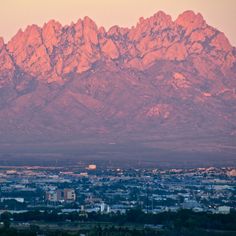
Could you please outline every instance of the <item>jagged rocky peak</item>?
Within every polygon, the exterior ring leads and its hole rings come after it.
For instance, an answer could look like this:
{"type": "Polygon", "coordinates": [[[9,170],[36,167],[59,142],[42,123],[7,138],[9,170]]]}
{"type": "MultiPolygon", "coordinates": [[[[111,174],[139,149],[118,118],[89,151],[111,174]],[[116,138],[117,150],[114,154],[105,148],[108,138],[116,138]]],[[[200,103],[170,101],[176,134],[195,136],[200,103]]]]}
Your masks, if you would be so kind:
{"type": "Polygon", "coordinates": [[[155,27],[157,25],[171,25],[173,23],[172,20],[171,16],[169,15],[168,15],[162,11],[158,11],[158,12],[154,14],[154,15],[150,17],[145,19],[146,18],[141,17],[140,16],[139,21],[137,25],[137,26],[144,25],[148,25],[150,27],[155,27]]]}
{"type": "Polygon", "coordinates": [[[30,25],[24,30],[26,31],[19,30],[17,34],[8,42],[8,48],[11,53],[15,53],[17,54],[23,52],[21,51],[26,51],[27,46],[35,47],[40,45],[41,44],[42,44],[41,32],[41,28],[39,26],[35,25],[30,25]]]}
{"type": "Polygon", "coordinates": [[[154,16],[150,18],[150,22],[152,26],[159,26],[159,29],[162,29],[167,28],[172,26],[173,22],[171,16],[166,14],[166,13],[162,11],[158,11],[154,16]]]}
{"type": "Polygon", "coordinates": [[[102,26],[100,28],[99,26],[98,33],[100,37],[105,37],[106,33],[106,29],[102,26]]]}
{"type": "Polygon", "coordinates": [[[46,23],[43,25],[44,30],[45,28],[58,30],[59,29],[62,27],[61,23],[53,19],[50,20],[46,23]]]}
{"type": "Polygon", "coordinates": [[[114,26],[113,26],[109,29],[107,34],[110,36],[119,36],[120,34],[120,27],[116,25],[114,26]]]}
{"type": "Polygon", "coordinates": [[[191,11],[184,12],[174,21],[164,12],[160,11],[147,19],[141,18],[136,26],[129,28],[114,26],[107,31],[103,27],[99,28],[93,20],[87,17],[69,25],[63,26],[58,22],[51,20],[44,24],[42,28],[32,25],[17,33],[6,45],[0,37],[0,120],[0,140],[13,140],[17,137],[21,137],[31,141],[37,137],[41,140],[49,139],[53,141],[59,137],[68,139],[79,138],[83,136],[90,137],[106,134],[109,140],[115,137],[139,137],[140,132],[146,140],[150,140],[155,136],[160,140],[164,135],[190,137],[213,134],[235,135],[231,139],[235,138],[236,131],[231,127],[236,127],[235,118],[235,93],[236,49],[231,46],[225,35],[216,29],[206,24],[202,16],[191,11]]]}
{"type": "Polygon", "coordinates": [[[99,44],[98,43],[98,28],[96,24],[92,19],[87,16],[85,18],[84,16],[83,23],[83,35],[86,43],[91,43],[95,45],[99,44]]]}
{"type": "MultiPolygon", "coordinates": [[[[117,26],[113,26],[107,31],[102,27],[98,28],[95,22],[87,16],[68,26],[62,26],[59,22],[52,20],[44,24],[42,28],[36,25],[29,26],[23,31],[20,30],[9,42],[6,46],[15,64],[24,71],[29,73],[34,76],[47,78],[61,76],[73,72],[82,73],[92,68],[93,63],[100,60],[119,60],[120,66],[139,69],[145,69],[151,66],[158,60],[185,61],[191,55],[200,55],[219,65],[223,63],[225,67],[231,67],[235,61],[235,56],[233,53],[233,48],[224,34],[207,25],[201,14],[197,14],[192,11],[187,11],[183,13],[174,21],[170,18],[172,17],[159,10],[157,13],[147,19],[141,18],[135,27],[130,28],[124,28],[117,26]],[[223,61],[226,56],[225,63],[223,61]]],[[[51,81],[58,81],[58,79],[54,79],[51,81]]]]}
{"type": "Polygon", "coordinates": [[[194,30],[198,28],[200,29],[206,27],[206,23],[203,17],[200,13],[195,14],[193,11],[185,11],[185,12],[179,15],[175,22],[176,24],[181,26],[186,29],[186,33],[187,35],[193,31],[194,30]]]}
{"type": "Polygon", "coordinates": [[[86,16],[85,16],[83,20],[84,27],[87,27],[92,29],[97,30],[97,28],[98,28],[96,24],[90,17],[86,16]]]}
{"type": "Polygon", "coordinates": [[[3,37],[0,37],[0,50],[4,47],[5,43],[4,45],[4,41],[3,37]]]}
{"type": "Polygon", "coordinates": [[[27,27],[25,31],[20,31],[8,42],[7,47],[9,51],[12,55],[16,65],[21,69],[26,72],[33,76],[41,77],[47,72],[51,70],[50,59],[45,46],[43,43],[42,30],[38,25],[32,25],[27,27]]]}
{"type": "Polygon", "coordinates": [[[59,22],[54,20],[51,20],[49,21],[43,25],[42,32],[42,33],[44,37],[46,36],[55,37],[61,32],[62,26],[59,22]]]}
{"type": "Polygon", "coordinates": [[[136,41],[140,40],[143,36],[152,34],[152,33],[156,32],[161,31],[167,28],[171,28],[173,24],[171,17],[163,12],[164,11],[158,11],[157,13],[150,17],[145,19],[146,18],[141,17],[139,20],[139,21],[136,26],[137,27],[132,27],[130,31],[129,32],[129,38],[134,41],[136,41]]]}
{"type": "Polygon", "coordinates": [[[44,24],[42,31],[43,42],[47,49],[49,53],[50,54],[51,54],[53,50],[53,47],[57,45],[60,41],[60,38],[62,29],[62,25],[58,22],[54,20],[51,20],[44,24]]]}

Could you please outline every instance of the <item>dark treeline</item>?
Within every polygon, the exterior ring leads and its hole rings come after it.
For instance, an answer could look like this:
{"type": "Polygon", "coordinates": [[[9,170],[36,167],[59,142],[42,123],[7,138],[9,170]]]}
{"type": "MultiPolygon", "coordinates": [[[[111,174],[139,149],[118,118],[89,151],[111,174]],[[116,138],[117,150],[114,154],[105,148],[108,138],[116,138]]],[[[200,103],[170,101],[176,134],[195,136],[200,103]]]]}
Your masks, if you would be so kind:
{"type": "Polygon", "coordinates": [[[88,236],[235,236],[235,233],[231,232],[209,232],[201,230],[191,230],[187,229],[179,230],[171,230],[159,231],[149,230],[143,229],[145,230],[140,230],[120,228],[113,228],[111,227],[102,229],[98,227],[96,227],[86,232],[73,232],[59,231],[41,231],[27,230],[5,229],[0,229],[0,236],[36,236],[40,235],[47,236],[79,236],[83,235],[88,236]]]}
{"type": "Polygon", "coordinates": [[[41,221],[50,222],[57,222],[69,220],[73,222],[74,221],[91,222],[108,222],[115,223],[121,225],[128,223],[137,224],[144,224],[163,225],[168,226],[173,225],[176,227],[195,227],[207,229],[232,230],[236,230],[236,212],[232,212],[226,215],[220,214],[212,214],[203,212],[201,213],[197,213],[190,210],[181,210],[177,212],[165,212],[157,214],[147,214],[142,211],[138,209],[134,209],[129,211],[125,214],[102,214],[93,212],[85,215],[77,212],[74,212],[66,214],[56,210],[52,211],[42,211],[44,212],[37,211],[31,211],[23,213],[16,213],[12,214],[8,213],[2,214],[1,218],[7,217],[12,219],[17,222],[41,221]]]}
{"type": "Polygon", "coordinates": [[[9,217],[15,221],[22,222],[35,221],[56,222],[69,220],[73,222],[74,221],[91,222],[109,222],[121,225],[128,223],[137,224],[148,224],[170,226],[181,227],[210,229],[229,230],[236,230],[236,213],[234,212],[226,215],[220,214],[212,214],[203,212],[201,213],[197,213],[190,210],[181,210],[177,212],[165,212],[157,214],[147,214],[142,211],[138,209],[134,209],[129,211],[125,214],[107,214],[91,213],[84,215],[77,212],[67,213],[69,214],[63,214],[58,211],[50,211],[52,212],[44,211],[43,212],[37,211],[33,211],[17,214],[11,214],[9,217]]]}
{"type": "MultiPolygon", "coordinates": [[[[103,214],[95,213],[83,214],[75,212],[67,214],[56,211],[47,212],[47,211],[39,212],[41,211],[33,211],[15,214],[5,213],[1,214],[1,221],[4,222],[4,226],[0,231],[0,236],[7,235],[36,235],[38,228],[36,227],[25,232],[19,231],[10,227],[10,222],[46,222],[46,223],[71,221],[72,222],[82,222],[86,223],[93,222],[97,225],[103,222],[111,223],[114,226],[106,227],[96,227],[86,232],[86,235],[91,236],[95,235],[108,236],[125,235],[130,236],[134,235],[139,236],[143,235],[150,236],[161,235],[165,236],[186,235],[190,236],[201,235],[201,236],[210,235],[218,236],[223,235],[233,236],[236,232],[236,213],[234,212],[227,215],[203,213],[198,213],[188,210],[181,210],[175,213],[171,212],[167,212],[156,214],[147,214],[138,209],[133,209],[124,214],[103,214]],[[149,230],[144,227],[140,230],[136,229],[135,225],[151,227],[149,230]],[[129,223],[132,227],[126,228],[129,223]]],[[[61,231],[59,232],[46,232],[46,235],[72,235],[61,231]]],[[[75,232],[73,235],[77,235],[75,232]]]]}

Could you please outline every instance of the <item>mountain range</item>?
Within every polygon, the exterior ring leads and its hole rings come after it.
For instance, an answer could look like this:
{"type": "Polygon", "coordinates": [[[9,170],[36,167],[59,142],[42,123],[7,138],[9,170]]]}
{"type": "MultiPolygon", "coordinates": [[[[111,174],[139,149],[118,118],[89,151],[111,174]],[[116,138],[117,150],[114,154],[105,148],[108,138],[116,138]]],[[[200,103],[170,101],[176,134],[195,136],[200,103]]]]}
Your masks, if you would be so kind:
{"type": "Polygon", "coordinates": [[[34,25],[29,25],[24,31],[20,30],[7,44],[0,37],[0,145],[39,143],[53,144],[80,143],[123,143],[134,142],[166,148],[224,151],[236,152],[236,48],[231,45],[225,34],[207,24],[202,15],[189,11],[184,12],[174,20],[168,15],[161,11],[146,19],[140,18],[136,26],[129,28],[114,26],[107,31],[104,27],[98,27],[93,20],[87,17],[69,25],[64,26],[52,19],[41,27],[34,25]]]}

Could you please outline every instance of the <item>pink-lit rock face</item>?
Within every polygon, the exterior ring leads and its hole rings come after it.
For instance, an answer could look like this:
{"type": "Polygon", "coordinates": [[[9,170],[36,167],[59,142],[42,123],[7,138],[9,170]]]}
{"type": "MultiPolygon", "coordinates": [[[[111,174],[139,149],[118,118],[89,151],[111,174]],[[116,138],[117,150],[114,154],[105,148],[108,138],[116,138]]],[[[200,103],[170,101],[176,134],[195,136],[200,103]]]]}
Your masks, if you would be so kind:
{"type": "Polygon", "coordinates": [[[0,38],[0,88],[7,84],[13,79],[14,71],[15,69],[14,64],[11,58],[6,49],[3,38],[0,38]]]}
{"type": "Polygon", "coordinates": [[[90,43],[96,45],[98,44],[98,31],[97,26],[94,21],[92,21],[89,17],[85,17],[83,23],[83,33],[84,39],[86,43],[90,43]]]}
{"type": "Polygon", "coordinates": [[[180,61],[185,59],[187,55],[187,51],[185,45],[184,45],[180,43],[177,43],[170,46],[166,52],[166,58],[170,60],[173,60],[180,61]]]}
{"type": "Polygon", "coordinates": [[[55,47],[59,44],[60,40],[60,36],[62,32],[61,31],[62,27],[60,23],[53,20],[52,20],[43,25],[42,33],[43,43],[47,49],[49,54],[51,55],[53,51],[53,47],[55,47]]]}
{"type": "Polygon", "coordinates": [[[170,83],[173,87],[177,89],[182,88],[188,88],[192,85],[191,84],[187,78],[181,73],[177,72],[176,71],[173,75],[173,78],[170,83]]]}
{"type": "Polygon", "coordinates": [[[4,45],[4,41],[2,37],[0,37],[0,51],[2,49],[4,45]]]}
{"type": "Polygon", "coordinates": [[[13,56],[15,63],[21,68],[25,71],[33,76],[40,76],[46,73],[51,70],[50,59],[45,46],[42,39],[41,34],[41,28],[35,25],[33,25],[28,27],[24,32],[20,31],[13,37],[7,45],[8,50],[13,56]]]}
{"type": "Polygon", "coordinates": [[[206,25],[205,21],[200,13],[196,14],[192,11],[186,11],[178,17],[175,23],[180,26],[186,31],[186,35],[188,35],[194,30],[204,28],[206,27],[206,25]]]}
{"type": "Polygon", "coordinates": [[[114,42],[110,39],[109,39],[104,43],[105,44],[101,46],[102,53],[109,58],[113,59],[117,59],[119,56],[119,52],[117,47],[114,42]]]}
{"type": "Polygon", "coordinates": [[[154,106],[149,109],[147,113],[146,112],[147,117],[152,118],[159,118],[166,119],[170,116],[171,112],[171,107],[170,109],[169,105],[165,104],[158,104],[154,106]]]}
{"type": "Polygon", "coordinates": [[[44,24],[42,28],[35,25],[28,26],[24,31],[20,30],[6,45],[1,37],[0,40],[0,140],[21,137],[31,139],[46,139],[57,140],[59,136],[69,140],[74,137],[84,136],[88,138],[99,136],[107,140],[130,135],[135,139],[140,135],[149,138],[154,136],[160,138],[164,135],[177,136],[211,135],[220,134],[229,135],[236,134],[235,112],[236,100],[235,90],[236,84],[236,50],[229,42],[225,35],[207,24],[201,15],[190,11],[184,12],[174,22],[170,16],[161,11],[146,19],[141,18],[135,27],[129,28],[113,26],[107,32],[104,27],[98,27],[94,21],[87,17],[69,25],[63,26],[58,22],[51,20],[44,24]]]}
{"type": "Polygon", "coordinates": [[[229,42],[228,40],[223,33],[218,33],[216,37],[215,36],[211,42],[211,46],[215,47],[216,49],[217,50],[227,52],[225,53],[232,51],[232,47],[229,42]]]}
{"type": "MultiPolygon", "coordinates": [[[[191,11],[187,11],[180,15],[176,21],[172,21],[171,17],[160,10],[153,16],[147,19],[141,18],[136,26],[130,29],[113,26],[107,33],[103,27],[98,28],[94,21],[87,17],[82,20],[78,20],[76,24],[73,23],[69,26],[64,27],[58,22],[52,20],[45,24],[42,29],[35,25],[30,26],[23,32],[20,30],[10,41],[7,45],[8,52],[12,55],[14,63],[20,68],[33,76],[51,80],[50,76],[55,73],[62,79],[63,75],[75,72],[82,73],[91,69],[93,64],[101,60],[118,60],[120,65],[126,67],[140,69],[145,69],[151,66],[159,60],[184,61],[190,56],[202,54],[200,55],[215,63],[224,67],[224,70],[234,65],[235,59],[232,47],[224,34],[207,25],[201,14],[196,14],[191,11]]],[[[0,44],[4,45],[2,39],[0,44]]]]}
{"type": "Polygon", "coordinates": [[[7,53],[4,47],[1,51],[0,49],[0,72],[6,70],[10,70],[14,68],[14,65],[10,57],[7,53]]]}

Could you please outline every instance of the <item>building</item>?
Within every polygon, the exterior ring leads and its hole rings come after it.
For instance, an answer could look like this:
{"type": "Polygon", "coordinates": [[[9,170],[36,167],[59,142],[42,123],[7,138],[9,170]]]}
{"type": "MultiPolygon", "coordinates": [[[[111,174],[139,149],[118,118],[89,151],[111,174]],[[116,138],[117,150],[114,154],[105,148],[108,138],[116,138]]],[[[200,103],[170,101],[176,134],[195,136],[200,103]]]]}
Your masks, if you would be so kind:
{"type": "Polygon", "coordinates": [[[100,211],[101,213],[105,213],[109,214],[111,211],[111,210],[110,206],[104,203],[101,203],[100,206],[100,211]]]}
{"type": "Polygon", "coordinates": [[[74,189],[70,189],[66,188],[67,189],[63,189],[51,190],[53,191],[46,192],[46,201],[55,202],[64,202],[62,201],[68,202],[72,202],[76,200],[76,194],[74,189]]]}
{"type": "Polygon", "coordinates": [[[98,167],[94,164],[90,164],[87,168],[89,170],[96,170],[97,168],[98,167]]]}
{"type": "Polygon", "coordinates": [[[76,196],[75,191],[74,189],[64,189],[64,200],[67,201],[75,201],[76,200],[76,196]]]}
{"type": "Polygon", "coordinates": [[[236,177],[236,169],[232,169],[232,170],[227,172],[227,175],[231,177],[236,177]]]}
{"type": "Polygon", "coordinates": [[[15,201],[20,203],[24,203],[24,198],[18,197],[2,197],[4,198],[0,198],[0,202],[8,201],[12,200],[16,200],[15,201]]]}
{"type": "Polygon", "coordinates": [[[57,192],[52,190],[53,191],[46,192],[46,201],[55,202],[59,201],[58,200],[57,196],[57,192]]]}
{"type": "Polygon", "coordinates": [[[188,209],[201,208],[200,204],[195,200],[193,200],[185,199],[182,205],[183,210],[184,209],[188,209]]]}
{"type": "Polygon", "coordinates": [[[228,206],[219,206],[218,208],[218,212],[216,213],[223,214],[229,214],[230,212],[230,207],[228,206]]]}

